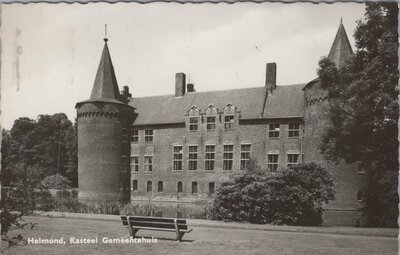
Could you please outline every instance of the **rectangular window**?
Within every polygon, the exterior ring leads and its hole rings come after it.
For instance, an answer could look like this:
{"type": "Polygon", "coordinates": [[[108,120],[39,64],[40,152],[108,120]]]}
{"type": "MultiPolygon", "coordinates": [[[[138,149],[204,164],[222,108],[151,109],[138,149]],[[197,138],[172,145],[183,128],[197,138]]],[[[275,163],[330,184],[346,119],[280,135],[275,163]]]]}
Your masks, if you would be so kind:
{"type": "Polygon", "coordinates": [[[134,143],[138,143],[139,139],[139,135],[138,132],[139,134],[138,130],[132,130],[131,133],[131,142],[134,143]]]}
{"type": "Polygon", "coordinates": [[[242,146],[241,144],[241,149],[240,166],[240,170],[245,170],[247,166],[250,159],[251,145],[249,144],[243,144],[242,146]]]}
{"type": "Polygon", "coordinates": [[[189,146],[189,170],[197,170],[197,163],[198,155],[197,151],[198,147],[196,146],[189,146]]]}
{"type": "Polygon", "coordinates": [[[269,124],[268,137],[271,138],[279,138],[280,126],[280,124],[269,124]]]}
{"type": "Polygon", "coordinates": [[[224,129],[233,129],[234,121],[234,116],[232,115],[226,115],[224,119],[224,129]]]}
{"type": "Polygon", "coordinates": [[[214,116],[211,116],[207,117],[207,126],[206,124],[207,130],[215,130],[216,128],[216,117],[214,116]]]}
{"type": "Polygon", "coordinates": [[[145,130],[145,142],[148,143],[152,143],[153,141],[153,130],[145,130]]]}
{"type": "Polygon", "coordinates": [[[233,166],[233,145],[224,145],[223,158],[223,170],[232,170],[233,166]]]}
{"type": "Polygon", "coordinates": [[[278,158],[279,154],[268,154],[268,159],[267,166],[268,170],[273,172],[276,171],[277,171],[278,167],[278,158]]]}
{"type": "Polygon", "coordinates": [[[198,187],[197,183],[198,182],[192,182],[192,194],[197,194],[197,185],[198,187]]]}
{"type": "Polygon", "coordinates": [[[215,154],[215,146],[213,145],[206,145],[205,160],[205,170],[214,170],[215,154]]]}
{"type": "Polygon", "coordinates": [[[189,120],[189,130],[192,131],[198,131],[198,122],[199,118],[197,117],[190,117],[189,120]]]}
{"type": "Polygon", "coordinates": [[[361,161],[358,161],[357,164],[357,173],[360,174],[365,174],[365,168],[361,161]]]}
{"type": "Polygon", "coordinates": [[[138,189],[138,180],[133,180],[132,185],[132,187],[133,191],[137,191],[138,189]]]}
{"type": "Polygon", "coordinates": [[[137,156],[131,156],[130,160],[131,170],[131,171],[138,172],[139,170],[139,157],[137,156]]]}
{"type": "Polygon", "coordinates": [[[182,193],[183,191],[183,184],[180,180],[177,184],[177,193],[182,193]]]}
{"type": "Polygon", "coordinates": [[[174,146],[173,148],[174,152],[173,157],[173,170],[176,171],[181,171],[182,169],[183,150],[182,146],[174,146]]]}
{"type": "Polygon", "coordinates": [[[299,154],[288,154],[287,157],[287,167],[290,167],[295,165],[298,164],[299,156],[299,154]]]}
{"type": "Polygon", "coordinates": [[[210,182],[209,185],[209,193],[210,195],[215,193],[215,183],[214,182],[210,182]]]}
{"type": "Polygon", "coordinates": [[[290,125],[289,123],[288,132],[288,137],[291,138],[299,138],[300,130],[300,124],[298,123],[291,123],[290,125]]]}
{"type": "Polygon", "coordinates": [[[144,159],[144,165],[145,169],[143,169],[147,172],[152,172],[153,168],[153,156],[145,156],[144,159]]]}

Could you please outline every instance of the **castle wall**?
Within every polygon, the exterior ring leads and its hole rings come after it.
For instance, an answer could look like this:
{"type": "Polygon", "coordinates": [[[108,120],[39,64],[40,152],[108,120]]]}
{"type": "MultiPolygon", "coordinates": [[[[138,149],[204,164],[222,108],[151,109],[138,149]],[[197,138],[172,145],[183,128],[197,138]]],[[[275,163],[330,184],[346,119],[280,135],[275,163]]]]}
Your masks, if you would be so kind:
{"type": "Polygon", "coordinates": [[[340,225],[355,226],[358,219],[362,224],[361,214],[359,210],[362,205],[357,196],[358,191],[363,189],[365,178],[364,174],[358,172],[358,165],[355,163],[351,164],[347,164],[343,161],[336,163],[326,160],[320,152],[320,146],[324,132],[329,124],[329,121],[327,117],[329,100],[328,99],[326,90],[321,89],[319,83],[314,84],[305,89],[305,108],[304,121],[305,125],[304,142],[304,156],[306,162],[313,161],[326,167],[331,173],[334,179],[335,184],[336,200],[331,202],[325,206],[326,210],[323,220],[324,224],[335,225],[340,225]]]}
{"type": "Polygon", "coordinates": [[[210,201],[214,195],[209,193],[209,182],[215,182],[215,190],[220,183],[228,179],[231,174],[240,172],[240,162],[241,144],[251,144],[251,155],[265,170],[267,162],[267,154],[272,151],[275,153],[279,152],[279,167],[286,167],[287,151],[301,151],[301,138],[292,139],[287,137],[288,129],[288,123],[299,122],[299,119],[262,120],[240,122],[240,126],[237,120],[239,113],[236,114],[233,130],[224,130],[224,124],[217,120],[215,131],[207,131],[205,122],[200,122],[198,131],[189,131],[187,117],[186,124],[143,126],[132,126],[133,130],[138,130],[139,138],[138,143],[131,143],[131,157],[139,156],[139,171],[135,172],[131,165],[131,201],[159,201],[200,202],[210,201]],[[233,170],[223,170],[223,145],[233,145],[233,170]],[[205,170],[205,145],[215,145],[215,170],[205,170]],[[173,148],[175,144],[183,147],[182,171],[173,171],[173,148]],[[198,151],[197,170],[189,170],[189,145],[198,145],[198,151]],[[280,138],[268,139],[268,123],[281,123],[280,138]],[[153,156],[153,172],[144,172],[144,156],[153,156]],[[153,130],[153,143],[145,143],[145,130],[153,130]],[[191,182],[198,182],[198,194],[192,194],[191,188],[191,182]],[[178,195],[177,186],[178,181],[183,182],[183,192],[178,195]],[[163,181],[163,192],[157,192],[158,181],[163,181]],[[132,183],[136,179],[138,183],[138,191],[132,190],[132,183]],[[147,181],[152,181],[152,192],[147,192],[147,181]]]}
{"type": "Polygon", "coordinates": [[[117,106],[111,105],[105,105],[101,103],[87,103],[78,108],[78,170],[79,189],[78,198],[90,200],[121,200],[121,178],[122,164],[121,160],[122,150],[122,134],[121,123],[117,115],[118,111],[117,106]]]}

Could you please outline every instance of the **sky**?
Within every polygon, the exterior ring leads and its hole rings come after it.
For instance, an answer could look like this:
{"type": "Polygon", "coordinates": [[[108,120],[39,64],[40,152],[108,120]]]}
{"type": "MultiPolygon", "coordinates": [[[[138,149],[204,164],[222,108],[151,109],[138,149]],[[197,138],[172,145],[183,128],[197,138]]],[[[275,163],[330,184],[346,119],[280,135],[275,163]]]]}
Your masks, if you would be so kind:
{"type": "Polygon", "coordinates": [[[365,4],[349,3],[321,4],[302,3],[284,4],[279,3],[195,4],[158,3],[144,4],[129,3],[109,4],[105,3],[75,4],[41,4],[3,4],[1,31],[2,48],[1,81],[1,125],[10,130],[15,119],[26,117],[36,119],[39,114],[50,114],[65,112],[72,121],[76,116],[75,103],[89,98],[103,47],[106,23],[109,49],[120,89],[127,84],[134,97],[174,94],[175,82],[175,73],[184,72],[197,91],[204,91],[265,86],[265,65],[269,62],[277,62],[277,85],[303,84],[315,78],[319,59],[328,54],[342,17],[353,50],[356,21],[364,16],[365,4]]]}

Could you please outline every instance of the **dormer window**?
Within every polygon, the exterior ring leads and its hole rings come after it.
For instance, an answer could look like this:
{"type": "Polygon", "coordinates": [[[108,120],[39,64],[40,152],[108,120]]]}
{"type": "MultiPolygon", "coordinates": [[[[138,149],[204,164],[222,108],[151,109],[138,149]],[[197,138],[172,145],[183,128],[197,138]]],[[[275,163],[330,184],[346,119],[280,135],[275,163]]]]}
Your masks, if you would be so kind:
{"type": "Polygon", "coordinates": [[[224,122],[224,129],[229,130],[229,129],[233,129],[234,119],[234,115],[225,115],[224,122]]]}
{"type": "Polygon", "coordinates": [[[199,118],[197,117],[190,117],[189,120],[189,131],[198,131],[198,124],[199,118]]]}
{"type": "Polygon", "coordinates": [[[216,116],[211,116],[207,117],[207,130],[215,130],[216,128],[216,116]]]}
{"type": "Polygon", "coordinates": [[[189,131],[195,132],[198,131],[199,118],[199,114],[200,112],[197,108],[196,106],[192,106],[189,110],[188,112],[189,118],[189,131]]]}
{"type": "Polygon", "coordinates": [[[211,131],[216,129],[216,122],[217,110],[213,105],[209,105],[209,106],[206,110],[206,125],[207,131],[211,131]]]}

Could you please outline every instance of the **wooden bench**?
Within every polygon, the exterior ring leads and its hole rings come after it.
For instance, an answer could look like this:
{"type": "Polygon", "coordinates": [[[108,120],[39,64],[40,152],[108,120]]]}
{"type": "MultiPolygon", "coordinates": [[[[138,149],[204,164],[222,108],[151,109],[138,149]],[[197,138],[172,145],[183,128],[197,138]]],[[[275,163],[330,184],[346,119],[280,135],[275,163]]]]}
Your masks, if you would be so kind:
{"type": "Polygon", "coordinates": [[[131,235],[134,239],[139,229],[151,230],[166,231],[176,232],[176,237],[178,242],[180,242],[182,238],[185,233],[191,233],[192,229],[189,230],[185,219],[165,218],[156,217],[134,216],[121,216],[122,223],[129,229],[130,237],[131,235]]]}

